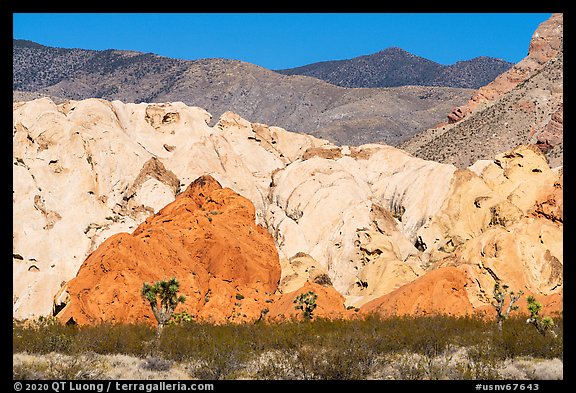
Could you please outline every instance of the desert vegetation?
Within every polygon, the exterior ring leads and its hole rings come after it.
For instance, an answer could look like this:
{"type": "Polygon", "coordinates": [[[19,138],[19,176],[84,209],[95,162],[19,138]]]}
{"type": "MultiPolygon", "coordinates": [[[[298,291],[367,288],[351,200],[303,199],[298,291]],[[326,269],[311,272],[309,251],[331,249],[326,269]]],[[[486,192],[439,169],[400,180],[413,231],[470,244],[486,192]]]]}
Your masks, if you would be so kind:
{"type": "Polygon", "coordinates": [[[168,280],[158,281],[153,285],[146,283],[144,283],[140,293],[149,303],[153,313],[158,323],[157,334],[160,335],[163,327],[173,316],[174,310],[179,303],[184,303],[187,298],[183,295],[177,295],[180,285],[177,279],[174,277],[168,280]]]}
{"type": "Polygon", "coordinates": [[[493,301],[491,304],[495,307],[497,324],[500,331],[502,330],[503,321],[509,317],[510,312],[518,310],[519,306],[514,305],[519,299],[523,293],[521,290],[514,294],[514,290],[509,292],[510,299],[507,308],[503,307],[506,300],[506,294],[508,294],[508,290],[509,286],[505,283],[501,288],[499,283],[496,283],[494,288],[493,297],[493,301]]]}
{"type": "Polygon", "coordinates": [[[313,317],[313,312],[317,306],[316,302],[317,294],[312,291],[307,292],[302,294],[296,297],[293,302],[296,304],[295,309],[302,311],[302,314],[305,321],[310,321],[313,317]]]}
{"type": "Polygon", "coordinates": [[[176,322],[166,324],[159,337],[154,326],[141,324],[103,324],[92,326],[66,326],[48,318],[32,324],[13,322],[13,378],[18,379],[103,379],[107,378],[150,379],[160,378],[219,379],[349,379],[557,379],[562,379],[563,345],[563,326],[561,317],[556,317],[555,336],[541,334],[526,322],[526,318],[512,315],[502,322],[502,331],[494,321],[471,317],[429,316],[425,317],[382,317],[374,315],[352,320],[331,320],[320,318],[269,323],[264,320],[256,323],[214,325],[183,318],[176,322]]]}

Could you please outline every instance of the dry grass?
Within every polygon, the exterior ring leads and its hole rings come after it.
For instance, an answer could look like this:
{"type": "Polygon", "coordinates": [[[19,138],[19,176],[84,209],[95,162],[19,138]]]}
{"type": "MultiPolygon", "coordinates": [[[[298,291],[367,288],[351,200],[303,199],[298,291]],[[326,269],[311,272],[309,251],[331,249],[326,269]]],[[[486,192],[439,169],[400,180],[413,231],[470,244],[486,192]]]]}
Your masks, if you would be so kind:
{"type": "MultiPolygon", "coordinates": [[[[386,354],[372,360],[370,364],[360,363],[343,365],[352,369],[345,379],[391,380],[563,380],[563,362],[557,358],[552,359],[522,358],[508,360],[495,364],[479,364],[469,358],[465,349],[461,348],[454,352],[431,357],[415,353],[400,353],[386,354]]],[[[197,361],[172,362],[161,358],[148,358],[144,359],[134,356],[120,354],[106,355],[93,354],[79,355],[64,355],[56,353],[41,356],[22,353],[13,354],[13,378],[27,380],[183,380],[197,379],[204,380],[218,379],[218,372],[205,363],[197,361]]],[[[269,351],[248,362],[242,363],[232,373],[219,375],[231,379],[264,379],[268,380],[287,379],[342,379],[341,370],[345,369],[338,359],[329,359],[330,351],[315,352],[311,351],[292,353],[285,351],[269,351]]]]}

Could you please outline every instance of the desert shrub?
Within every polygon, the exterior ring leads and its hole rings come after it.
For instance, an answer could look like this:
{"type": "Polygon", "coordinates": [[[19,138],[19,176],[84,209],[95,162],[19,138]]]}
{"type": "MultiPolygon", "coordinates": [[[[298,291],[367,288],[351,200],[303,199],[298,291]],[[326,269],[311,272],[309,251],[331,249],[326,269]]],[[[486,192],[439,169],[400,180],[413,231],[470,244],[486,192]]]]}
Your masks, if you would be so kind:
{"type": "Polygon", "coordinates": [[[405,353],[398,356],[394,361],[393,373],[394,379],[407,380],[416,380],[431,379],[427,376],[431,373],[432,365],[432,358],[418,353],[413,353],[407,354],[405,353]]]}
{"type": "Polygon", "coordinates": [[[404,316],[402,317],[393,317],[373,322],[379,325],[376,331],[382,338],[375,343],[380,352],[386,352],[409,351],[425,355],[431,357],[442,353],[447,347],[451,338],[459,334],[460,330],[456,324],[459,319],[442,316],[431,316],[425,318],[404,316]]]}
{"type": "Polygon", "coordinates": [[[248,353],[242,351],[237,347],[228,342],[216,341],[211,345],[204,347],[202,351],[198,353],[196,360],[199,364],[199,367],[193,368],[190,373],[193,378],[212,380],[231,379],[237,378],[237,373],[241,370],[249,357],[248,353]]]}
{"type": "Polygon", "coordinates": [[[292,319],[281,323],[261,323],[246,327],[245,335],[247,339],[247,343],[253,352],[262,352],[270,350],[293,349],[305,344],[317,340],[317,334],[313,331],[320,319],[315,320],[312,324],[306,323],[301,320],[292,319]]]}
{"type": "Polygon", "coordinates": [[[365,345],[352,345],[344,343],[345,347],[329,348],[327,350],[315,352],[317,355],[313,357],[312,370],[320,379],[339,380],[356,380],[365,379],[372,371],[372,367],[375,363],[375,354],[365,345]]]}
{"type": "Polygon", "coordinates": [[[329,286],[333,285],[331,280],[327,273],[323,273],[314,278],[313,282],[320,285],[325,286],[329,286]]]}
{"type": "Polygon", "coordinates": [[[306,346],[302,346],[293,350],[277,350],[268,354],[265,358],[261,360],[261,365],[256,374],[257,379],[274,379],[279,380],[294,379],[303,380],[320,379],[314,369],[320,353],[324,349],[316,350],[306,346]]]}
{"type": "Polygon", "coordinates": [[[37,365],[31,366],[28,364],[14,364],[13,367],[13,380],[42,380],[47,379],[42,371],[38,369],[37,365]]]}
{"type": "Polygon", "coordinates": [[[376,356],[370,345],[370,340],[358,335],[351,334],[350,325],[346,324],[341,327],[343,331],[338,335],[338,329],[328,330],[329,322],[323,321],[313,330],[315,334],[303,340],[301,344],[296,346],[288,346],[265,357],[261,368],[257,373],[258,378],[289,379],[318,379],[341,380],[352,380],[365,379],[372,371],[376,356]],[[321,330],[325,334],[318,334],[321,330]]]}
{"type": "Polygon", "coordinates": [[[104,373],[104,371],[96,355],[92,353],[88,353],[81,355],[74,355],[70,356],[54,353],[52,353],[41,360],[26,364],[18,364],[13,367],[13,379],[56,380],[88,380],[101,379],[104,373]]]}
{"type": "MultiPolygon", "coordinates": [[[[142,358],[142,368],[162,371],[175,362],[186,362],[191,378],[212,379],[227,379],[248,376],[264,379],[363,379],[384,373],[398,379],[434,379],[438,378],[461,379],[499,379],[503,362],[521,358],[563,360],[563,325],[561,316],[555,317],[558,338],[539,333],[521,317],[511,317],[503,321],[501,332],[493,322],[471,317],[459,318],[444,316],[412,317],[384,317],[369,315],[357,320],[331,320],[322,318],[306,321],[294,319],[279,323],[271,323],[265,320],[257,323],[215,325],[196,321],[167,325],[161,336],[157,338],[154,326],[141,324],[126,325],[106,324],[79,327],[56,324],[29,325],[13,323],[13,353],[47,354],[51,352],[79,356],[87,352],[99,354],[125,354],[142,358]]],[[[69,372],[52,364],[52,373],[47,373],[46,366],[26,370],[16,365],[13,374],[31,379],[44,375],[63,375],[69,372]]]]}
{"type": "Polygon", "coordinates": [[[141,324],[121,324],[103,323],[98,325],[81,327],[75,326],[68,326],[59,324],[43,326],[24,326],[17,324],[13,324],[13,353],[24,352],[43,354],[54,352],[65,354],[75,354],[84,353],[88,351],[100,354],[123,353],[144,356],[148,353],[150,343],[154,336],[154,329],[147,325],[141,324]]]}
{"type": "Polygon", "coordinates": [[[316,302],[317,298],[317,294],[312,291],[308,291],[299,295],[292,302],[296,304],[295,309],[302,311],[303,318],[308,321],[312,320],[313,316],[313,312],[317,306],[316,302]]]}
{"type": "Polygon", "coordinates": [[[521,317],[515,317],[508,320],[504,323],[502,334],[493,336],[493,342],[492,351],[502,359],[509,359],[521,356],[530,356],[538,358],[563,358],[563,346],[562,342],[563,336],[563,332],[560,325],[557,339],[549,335],[544,336],[530,326],[526,324],[526,319],[521,317]]]}
{"type": "MultiPolygon", "coordinates": [[[[186,331],[182,325],[168,325],[164,330],[161,337],[158,340],[157,346],[158,350],[157,355],[176,361],[184,361],[189,359],[197,340],[194,334],[185,334],[186,331]]],[[[197,325],[193,323],[187,323],[184,325],[197,325]]]]}
{"type": "Polygon", "coordinates": [[[84,355],[58,356],[49,358],[49,365],[46,376],[47,379],[70,380],[80,380],[101,379],[103,372],[96,356],[92,353],[82,354],[84,355]]]}
{"type": "Polygon", "coordinates": [[[217,326],[212,330],[209,325],[203,324],[202,329],[196,334],[195,347],[190,349],[192,350],[192,357],[203,362],[205,366],[197,372],[198,377],[202,379],[225,379],[234,372],[240,369],[242,362],[247,359],[250,353],[249,343],[252,339],[244,335],[244,328],[248,325],[240,325],[228,324],[217,326]]]}
{"type": "Polygon", "coordinates": [[[500,379],[499,369],[502,363],[501,359],[493,350],[493,344],[488,341],[483,342],[467,347],[466,351],[466,357],[465,361],[458,363],[455,368],[455,375],[452,379],[477,380],[491,380],[500,379]]]}
{"type": "Polygon", "coordinates": [[[52,352],[59,352],[64,353],[68,352],[72,344],[74,337],[77,333],[76,327],[63,325],[51,322],[47,323],[42,322],[34,323],[30,325],[25,325],[17,322],[13,324],[13,353],[22,352],[45,354],[52,352]]]}
{"type": "Polygon", "coordinates": [[[204,323],[196,323],[192,322],[182,325],[170,325],[165,328],[159,342],[158,349],[159,353],[165,358],[177,361],[193,361],[196,366],[190,368],[191,377],[203,379],[224,379],[232,377],[248,359],[252,351],[250,343],[253,339],[248,329],[256,325],[229,324],[215,325],[204,323]]]}
{"type": "Polygon", "coordinates": [[[144,369],[150,371],[166,371],[170,370],[172,366],[172,362],[163,358],[154,356],[150,356],[142,361],[141,366],[144,369]]]}
{"type": "Polygon", "coordinates": [[[190,314],[186,311],[182,311],[182,312],[175,313],[172,315],[172,319],[170,319],[169,324],[178,324],[189,323],[193,321],[194,320],[194,316],[190,314]]]}
{"type": "Polygon", "coordinates": [[[133,355],[143,357],[149,354],[152,349],[153,342],[155,337],[155,331],[151,326],[143,324],[124,324],[102,323],[94,326],[86,326],[78,329],[73,344],[69,350],[73,353],[81,353],[85,351],[91,351],[100,354],[122,354],[133,355]]]}

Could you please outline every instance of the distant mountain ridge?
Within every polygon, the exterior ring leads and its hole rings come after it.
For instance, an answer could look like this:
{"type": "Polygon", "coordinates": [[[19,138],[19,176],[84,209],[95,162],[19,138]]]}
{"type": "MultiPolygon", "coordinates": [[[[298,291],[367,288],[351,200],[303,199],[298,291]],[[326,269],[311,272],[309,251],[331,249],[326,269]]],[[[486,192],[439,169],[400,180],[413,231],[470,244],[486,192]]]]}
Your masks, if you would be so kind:
{"type": "Polygon", "coordinates": [[[453,108],[464,104],[473,93],[472,89],[426,86],[405,86],[390,88],[343,88],[312,77],[283,75],[253,64],[236,60],[218,59],[183,60],[163,57],[155,54],[113,49],[103,50],[66,49],[49,47],[27,41],[13,40],[13,101],[26,101],[44,96],[50,97],[57,102],[95,98],[137,103],[181,102],[206,109],[216,121],[225,111],[232,111],[253,122],[276,125],[291,131],[309,134],[342,145],[359,145],[367,143],[382,143],[394,145],[442,121],[453,108]]]}
{"type": "Polygon", "coordinates": [[[425,86],[438,86],[477,89],[489,83],[499,75],[511,68],[514,64],[503,60],[484,56],[464,61],[460,61],[448,66],[414,55],[398,47],[391,47],[370,55],[361,56],[346,60],[319,62],[295,68],[276,70],[276,72],[286,75],[303,75],[317,78],[338,86],[353,88],[361,87],[365,88],[394,87],[410,85],[425,86]]]}

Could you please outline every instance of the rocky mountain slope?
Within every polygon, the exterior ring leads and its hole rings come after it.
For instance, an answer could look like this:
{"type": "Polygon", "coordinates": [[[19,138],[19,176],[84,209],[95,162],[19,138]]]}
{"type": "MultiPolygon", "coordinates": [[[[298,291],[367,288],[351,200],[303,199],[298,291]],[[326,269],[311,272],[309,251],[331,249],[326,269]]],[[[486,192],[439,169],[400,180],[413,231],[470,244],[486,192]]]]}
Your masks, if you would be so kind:
{"type": "Polygon", "coordinates": [[[251,121],[278,126],[294,132],[303,132],[341,144],[359,144],[371,142],[380,142],[393,145],[440,122],[453,107],[465,104],[474,90],[461,88],[414,86],[372,89],[349,89],[336,86],[314,78],[299,76],[286,76],[249,63],[222,59],[205,59],[190,61],[166,58],[149,53],[112,50],[96,51],[47,47],[26,41],[14,40],[13,55],[13,88],[15,101],[48,96],[60,103],[67,99],[101,98],[126,102],[183,102],[188,105],[206,108],[217,120],[225,111],[231,111],[251,121]]]}
{"type": "Polygon", "coordinates": [[[360,315],[347,307],[364,312],[425,313],[446,312],[457,315],[488,310],[494,282],[508,283],[513,289],[533,294],[547,306],[546,312],[562,310],[563,276],[563,168],[550,168],[544,155],[535,146],[523,145],[464,169],[415,157],[387,145],[338,146],[321,139],[250,121],[228,111],[212,126],[209,112],[180,103],[128,103],[91,99],[57,104],[46,98],[13,104],[13,316],[18,319],[57,313],[60,319],[89,323],[101,320],[151,320],[139,291],[143,281],[153,282],[162,275],[177,275],[189,299],[188,310],[203,319],[253,321],[267,308],[269,319],[297,313],[291,304],[296,294],[311,289],[318,293],[319,315],[360,315]]]}
{"type": "Polygon", "coordinates": [[[329,61],[315,63],[290,69],[275,70],[283,75],[303,75],[317,78],[338,86],[353,88],[364,87],[372,88],[381,87],[393,87],[410,85],[427,86],[439,86],[477,89],[491,82],[498,76],[509,69],[514,64],[503,60],[487,57],[479,57],[446,66],[412,54],[400,48],[392,47],[376,53],[345,60],[329,61]]]}
{"type": "Polygon", "coordinates": [[[488,159],[502,150],[510,149],[519,144],[534,143],[540,147],[554,166],[561,165],[563,149],[563,14],[553,14],[549,19],[541,24],[533,35],[527,56],[520,62],[475,93],[466,105],[455,108],[448,116],[448,123],[441,124],[415,136],[397,146],[419,157],[466,167],[479,159],[488,159]]]}

